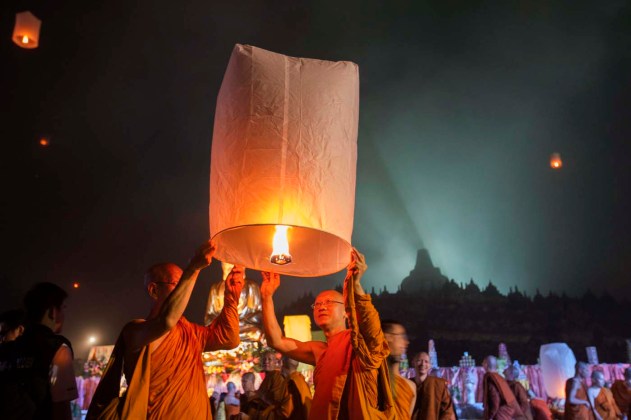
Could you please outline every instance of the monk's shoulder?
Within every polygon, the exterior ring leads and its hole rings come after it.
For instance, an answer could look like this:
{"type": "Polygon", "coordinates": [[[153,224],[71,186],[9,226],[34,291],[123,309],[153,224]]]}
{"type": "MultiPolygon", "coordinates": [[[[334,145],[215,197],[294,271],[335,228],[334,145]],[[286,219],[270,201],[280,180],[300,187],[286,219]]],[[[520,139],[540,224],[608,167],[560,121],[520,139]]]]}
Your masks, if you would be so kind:
{"type": "Polygon", "coordinates": [[[411,380],[406,378],[402,378],[405,382],[409,388],[410,388],[414,395],[416,394],[416,384],[411,380]]]}

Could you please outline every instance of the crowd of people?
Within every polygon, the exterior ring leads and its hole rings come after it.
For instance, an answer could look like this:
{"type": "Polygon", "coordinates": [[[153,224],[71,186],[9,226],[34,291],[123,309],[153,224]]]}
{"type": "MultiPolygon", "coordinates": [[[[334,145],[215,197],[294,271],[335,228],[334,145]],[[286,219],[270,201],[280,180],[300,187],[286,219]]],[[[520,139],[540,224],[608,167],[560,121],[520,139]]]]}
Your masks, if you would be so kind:
{"type": "MultiPolygon", "coordinates": [[[[254,373],[245,373],[241,379],[241,390],[228,381],[225,394],[215,393],[208,399],[201,357],[201,352],[235,348],[240,341],[238,302],[244,283],[244,267],[234,266],[226,278],[223,309],[207,327],[192,323],[183,316],[200,271],[209,265],[216,247],[210,240],[200,248],[184,269],[170,263],[154,265],[145,273],[144,286],[152,302],[147,318],[129,321],[122,329],[105,372],[93,397],[86,418],[211,419],[457,419],[458,412],[467,418],[467,408],[457,410],[446,380],[432,375],[429,353],[420,352],[411,361],[416,375],[410,380],[400,374],[400,363],[409,343],[404,323],[397,320],[382,320],[360,282],[367,268],[364,256],[353,248],[342,292],[327,289],[317,296],[312,306],[314,320],[325,336],[325,341],[301,341],[284,336],[275,314],[274,295],[280,284],[280,275],[264,271],[261,288],[263,329],[268,346],[273,349],[260,357],[264,378],[257,390],[254,373]],[[313,391],[297,368],[299,361],[313,366],[313,391]],[[129,386],[122,393],[120,386],[123,374],[129,386]]],[[[8,311],[1,317],[0,372],[0,419],[71,419],[70,401],[77,398],[71,343],[60,334],[64,323],[65,291],[51,283],[42,283],[33,287],[24,298],[24,311],[8,311]]],[[[585,383],[590,371],[584,363],[578,363],[575,377],[567,380],[565,418],[595,420],[626,419],[631,409],[631,369],[625,370],[625,378],[606,388],[603,374],[596,369],[591,375],[591,387],[585,383]]],[[[483,411],[478,415],[485,419],[551,419],[553,415],[545,401],[531,396],[519,381],[519,367],[511,365],[500,375],[495,357],[489,356],[484,360],[483,411]]]]}

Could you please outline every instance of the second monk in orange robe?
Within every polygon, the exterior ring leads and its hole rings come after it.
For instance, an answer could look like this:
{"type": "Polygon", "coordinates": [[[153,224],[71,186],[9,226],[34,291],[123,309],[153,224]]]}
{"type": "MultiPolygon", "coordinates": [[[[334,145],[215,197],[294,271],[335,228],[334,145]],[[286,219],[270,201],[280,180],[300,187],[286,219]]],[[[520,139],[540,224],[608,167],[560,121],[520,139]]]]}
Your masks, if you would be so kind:
{"type": "Polygon", "coordinates": [[[327,290],[319,294],[312,306],[315,322],[324,332],[327,342],[312,341],[303,342],[283,336],[274,311],[273,294],[280,284],[279,275],[272,273],[263,273],[261,292],[263,304],[263,323],[268,343],[271,347],[297,361],[315,365],[314,378],[315,391],[309,416],[310,419],[319,420],[343,418],[358,419],[382,419],[395,417],[386,357],[390,353],[380,325],[379,316],[372,304],[370,295],[365,293],[359,281],[367,268],[363,255],[353,248],[352,255],[344,285],[344,295],[334,290],[327,290]]]}

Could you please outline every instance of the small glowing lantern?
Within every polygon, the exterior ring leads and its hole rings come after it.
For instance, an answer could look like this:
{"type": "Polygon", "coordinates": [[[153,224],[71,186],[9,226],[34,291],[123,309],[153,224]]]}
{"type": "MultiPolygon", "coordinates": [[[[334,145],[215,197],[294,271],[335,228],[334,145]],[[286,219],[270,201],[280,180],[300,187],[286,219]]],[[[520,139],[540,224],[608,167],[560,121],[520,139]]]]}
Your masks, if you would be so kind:
{"type": "Polygon", "coordinates": [[[30,49],[34,49],[38,47],[41,21],[29,11],[25,11],[16,14],[15,24],[12,38],[14,43],[23,48],[30,49]]]}
{"type": "Polygon", "coordinates": [[[550,167],[554,169],[558,169],[562,168],[563,164],[561,157],[559,153],[553,153],[550,158],[550,167]]]}
{"type": "Polygon", "coordinates": [[[308,315],[289,315],[284,317],[284,332],[286,337],[305,342],[312,341],[311,326],[311,321],[308,315]]]}
{"type": "Polygon", "coordinates": [[[356,172],[359,89],[358,66],[350,62],[335,62],[291,57],[244,45],[235,45],[218,95],[212,143],[209,216],[211,237],[219,244],[216,256],[220,261],[231,261],[254,269],[304,277],[321,276],[339,271],[349,263],[353,222],[356,172]]]}
{"type": "Polygon", "coordinates": [[[42,138],[39,140],[39,144],[43,147],[45,147],[49,146],[50,143],[48,139],[46,138],[42,138]]]}
{"type": "Polygon", "coordinates": [[[74,282],[73,284],[73,288],[76,289],[77,289],[81,286],[80,285],[78,282],[74,282]]]}

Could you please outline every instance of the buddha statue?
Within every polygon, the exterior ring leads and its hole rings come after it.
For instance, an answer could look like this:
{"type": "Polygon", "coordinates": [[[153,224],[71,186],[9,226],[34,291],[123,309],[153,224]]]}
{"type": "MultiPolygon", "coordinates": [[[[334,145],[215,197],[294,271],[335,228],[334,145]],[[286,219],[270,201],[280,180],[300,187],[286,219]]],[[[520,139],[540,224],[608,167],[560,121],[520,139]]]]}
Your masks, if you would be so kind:
{"type": "MultiPolygon", "coordinates": [[[[240,295],[237,309],[239,313],[240,335],[241,342],[256,342],[261,340],[262,336],[262,307],[260,290],[258,284],[251,280],[246,278],[244,273],[244,286],[240,295]]],[[[205,316],[205,325],[210,324],[220,313],[223,307],[224,303],[225,280],[232,269],[234,265],[229,263],[222,262],[222,268],[223,280],[212,285],[209,294],[205,316]]]]}

